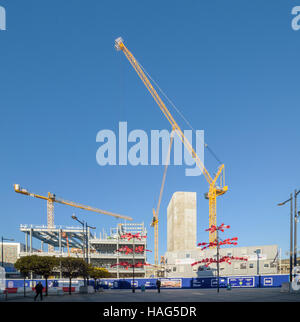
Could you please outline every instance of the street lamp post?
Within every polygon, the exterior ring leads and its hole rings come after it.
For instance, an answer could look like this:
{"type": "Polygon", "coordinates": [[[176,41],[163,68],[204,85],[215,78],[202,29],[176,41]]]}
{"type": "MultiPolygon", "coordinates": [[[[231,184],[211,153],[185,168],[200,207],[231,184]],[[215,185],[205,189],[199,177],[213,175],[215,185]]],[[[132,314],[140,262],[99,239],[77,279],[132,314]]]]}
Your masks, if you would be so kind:
{"type": "Polygon", "coordinates": [[[298,218],[297,203],[297,196],[300,192],[300,190],[295,190],[294,193],[294,267],[298,266],[297,265],[297,222],[298,218]]]}
{"type": "Polygon", "coordinates": [[[132,292],[135,293],[135,282],[134,278],[135,270],[134,272],[135,266],[135,239],[133,236],[133,281],[132,292]]]}
{"type": "Polygon", "coordinates": [[[72,215],[71,218],[75,220],[81,224],[83,228],[83,248],[82,246],[83,252],[83,258],[86,262],[85,251],[85,239],[86,241],[85,234],[85,223],[81,221],[74,215],[72,215]]]}
{"type": "Polygon", "coordinates": [[[278,204],[278,206],[281,206],[287,203],[288,202],[290,202],[290,282],[292,282],[292,275],[293,257],[293,220],[294,222],[293,213],[293,194],[291,193],[289,199],[283,202],[278,204]]]}
{"type": "Polygon", "coordinates": [[[12,239],[4,238],[2,235],[1,240],[1,266],[4,267],[4,256],[3,245],[3,241],[14,241],[14,239],[12,239]]]}
{"type": "Polygon", "coordinates": [[[89,259],[88,248],[88,226],[86,221],[85,224],[85,237],[86,253],[86,261],[88,264],[89,259]]]}
{"type": "MultiPolygon", "coordinates": [[[[86,221],[81,221],[74,215],[72,215],[71,218],[75,220],[81,224],[83,228],[83,257],[84,261],[88,264],[88,244],[88,228],[95,229],[96,229],[96,227],[88,226],[86,221]]],[[[84,276],[84,286],[86,286],[86,279],[84,276]]]]}
{"type": "Polygon", "coordinates": [[[86,223],[88,222],[85,222],[85,232],[86,240],[85,238],[86,246],[86,260],[88,264],[89,262],[89,232],[88,228],[92,229],[96,229],[96,227],[90,226],[86,223]]]}
{"type": "MultiPolygon", "coordinates": [[[[89,232],[88,228],[95,229],[97,228],[95,227],[90,226],[86,223],[88,222],[85,222],[85,229],[86,235],[85,233],[86,239],[85,237],[86,247],[86,263],[89,264],[89,232]]],[[[89,279],[87,276],[87,285],[89,285],[89,279]]]]}
{"type": "Polygon", "coordinates": [[[257,254],[257,273],[259,281],[259,289],[261,286],[261,282],[259,270],[259,258],[260,250],[258,249],[253,252],[257,254]]]}
{"type": "MultiPolygon", "coordinates": [[[[296,243],[295,255],[296,259],[295,262],[295,266],[297,266],[297,253],[299,253],[299,251],[297,249],[297,245],[296,243]]],[[[299,219],[298,219],[300,216],[300,211],[298,211],[297,214],[297,218],[295,220],[295,225],[297,225],[299,219]]],[[[297,233],[297,228],[296,231],[297,233]]]]}
{"type": "Polygon", "coordinates": [[[217,234],[217,291],[219,294],[219,284],[220,286],[219,281],[219,248],[220,250],[219,241],[219,232],[218,228],[216,232],[217,234]]]}
{"type": "MultiPolygon", "coordinates": [[[[85,256],[85,227],[84,222],[80,221],[75,215],[72,215],[71,218],[75,220],[81,224],[83,228],[83,244],[82,248],[83,252],[83,260],[86,261],[85,256]]],[[[86,286],[86,279],[84,275],[84,286],[86,286]]]]}

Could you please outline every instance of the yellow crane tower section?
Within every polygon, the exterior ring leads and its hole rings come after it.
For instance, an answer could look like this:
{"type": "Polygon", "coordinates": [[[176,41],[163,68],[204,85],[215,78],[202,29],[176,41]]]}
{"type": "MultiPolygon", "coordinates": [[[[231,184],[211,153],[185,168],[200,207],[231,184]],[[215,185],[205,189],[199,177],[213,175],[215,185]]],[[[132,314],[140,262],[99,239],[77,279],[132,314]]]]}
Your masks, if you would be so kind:
{"type": "MultiPolygon", "coordinates": [[[[175,120],[159,96],[144,72],[143,69],[133,55],[127,48],[124,44],[123,39],[120,37],[115,40],[115,46],[116,50],[123,52],[130,63],[156,102],[162,112],[165,116],[180,139],[186,148],[195,160],[196,164],[201,170],[207,181],[209,185],[209,190],[206,196],[209,201],[209,226],[217,225],[216,214],[216,198],[219,196],[225,194],[229,187],[225,185],[224,164],[220,165],[214,177],[211,176],[205,167],[203,163],[199,157],[175,120]]],[[[215,241],[216,237],[216,232],[209,234],[209,241],[211,242],[215,241]]]]}
{"type": "Polygon", "coordinates": [[[153,211],[153,219],[151,225],[154,229],[154,259],[155,267],[157,268],[159,263],[158,240],[158,224],[159,220],[158,219],[161,201],[165,183],[166,175],[170,159],[171,150],[174,137],[172,131],[171,135],[167,158],[163,175],[163,177],[160,192],[157,206],[156,211],[154,208],[153,211]]]}

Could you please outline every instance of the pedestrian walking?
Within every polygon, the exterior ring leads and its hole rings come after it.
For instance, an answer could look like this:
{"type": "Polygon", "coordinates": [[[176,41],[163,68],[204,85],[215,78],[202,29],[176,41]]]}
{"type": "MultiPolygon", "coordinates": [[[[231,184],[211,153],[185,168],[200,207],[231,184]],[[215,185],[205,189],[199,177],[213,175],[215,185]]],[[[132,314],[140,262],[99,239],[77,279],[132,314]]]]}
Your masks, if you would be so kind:
{"type": "Polygon", "coordinates": [[[43,300],[43,296],[42,294],[43,290],[43,286],[41,282],[39,282],[35,287],[36,294],[34,298],[34,300],[35,302],[37,298],[40,294],[40,298],[41,302],[43,300]]]}
{"type": "Polygon", "coordinates": [[[160,293],[161,281],[158,279],[157,278],[156,284],[158,292],[159,293],[160,293]]]}

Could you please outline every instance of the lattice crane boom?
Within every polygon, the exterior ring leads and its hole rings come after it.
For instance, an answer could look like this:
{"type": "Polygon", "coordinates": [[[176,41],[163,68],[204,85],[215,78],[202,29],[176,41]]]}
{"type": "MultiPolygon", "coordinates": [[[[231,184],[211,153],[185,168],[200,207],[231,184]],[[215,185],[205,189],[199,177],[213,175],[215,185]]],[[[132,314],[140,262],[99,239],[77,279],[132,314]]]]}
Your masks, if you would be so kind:
{"type": "MultiPolygon", "coordinates": [[[[209,226],[217,225],[216,220],[216,198],[221,195],[222,195],[228,190],[228,186],[225,185],[224,164],[220,165],[216,174],[213,178],[207,170],[199,157],[175,120],[163,102],[147,77],[144,72],[142,68],[131,52],[127,48],[123,43],[123,39],[120,37],[115,40],[115,46],[116,50],[123,52],[130,63],[156,102],[160,109],[167,119],[171,125],[173,130],[178,136],[186,148],[195,160],[196,164],[201,170],[209,185],[209,190],[207,194],[207,198],[209,199],[209,226]],[[217,185],[217,180],[220,179],[219,185],[217,185]]],[[[209,239],[211,242],[215,240],[216,236],[216,233],[210,233],[209,239]]]]}
{"type": "Polygon", "coordinates": [[[101,214],[107,215],[122,219],[129,220],[131,221],[133,219],[131,217],[125,216],[100,209],[84,205],[71,201],[69,201],[56,197],[56,195],[49,192],[48,191],[48,196],[44,196],[33,193],[30,192],[23,188],[21,188],[19,184],[15,184],[14,187],[15,192],[19,193],[33,197],[45,200],[47,201],[47,223],[48,227],[53,227],[54,225],[54,202],[62,204],[89,211],[95,212],[101,214]]]}

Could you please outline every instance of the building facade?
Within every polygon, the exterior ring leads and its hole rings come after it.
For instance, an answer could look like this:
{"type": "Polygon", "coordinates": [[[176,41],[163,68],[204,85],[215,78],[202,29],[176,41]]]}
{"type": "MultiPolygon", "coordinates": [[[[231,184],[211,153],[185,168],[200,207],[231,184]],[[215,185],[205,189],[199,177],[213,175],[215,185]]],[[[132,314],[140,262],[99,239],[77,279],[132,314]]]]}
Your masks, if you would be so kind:
{"type": "MultiPolygon", "coordinates": [[[[190,265],[205,258],[211,258],[216,259],[216,248],[206,249],[202,251],[197,245],[197,205],[196,192],[183,192],[179,191],[174,193],[169,203],[167,210],[167,251],[163,258],[162,268],[160,271],[160,276],[173,277],[190,277],[211,276],[216,275],[216,264],[212,264],[207,267],[204,264],[190,265]]],[[[220,248],[220,256],[246,257],[248,261],[234,261],[230,264],[226,263],[221,263],[219,269],[220,275],[226,276],[231,275],[275,274],[279,272],[279,262],[278,249],[277,245],[267,245],[263,246],[234,247],[230,248],[220,248]],[[255,252],[257,249],[260,254],[258,259],[255,252]]]]}
{"type": "Polygon", "coordinates": [[[19,257],[19,254],[24,251],[25,247],[25,245],[20,243],[8,242],[3,242],[1,246],[0,258],[1,264],[3,261],[3,266],[8,267],[13,267],[13,265],[19,257]],[[2,259],[2,255],[3,253],[3,257],[2,259]]]}
{"type": "Polygon", "coordinates": [[[14,267],[15,262],[16,262],[19,257],[21,252],[25,251],[25,245],[21,243],[15,242],[2,242],[1,245],[0,259],[1,267],[3,264],[7,277],[19,277],[19,273],[18,272],[14,267]],[[2,256],[3,253],[3,258],[2,256]]]}
{"type": "Polygon", "coordinates": [[[136,252],[137,253],[130,252],[126,254],[126,251],[117,251],[121,249],[147,249],[147,233],[144,224],[124,224],[112,229],[109,235],[104,234],[98,238],[94,238],[90,240],[90,245],[93,250],[90,256],[91,262],[94,266],[103,267],[107,269],[111,273],[111,277],[121,278],[132,277],[134,273],[135,277],[146,277],[146,270],[144,266],[132,268],[124,265],[127,263],[131,265],[136,264],[142,264],[146,263],[147,256],[146,251],[136,252]],[[129,239],[127,238],[121,238],[127,233],[134,235],[138,234],[141,237],[129,239]]]}
{"type": "Polygon", "coordinates": [[[103,231],[98,237],[89,230],[85,231],[80,227],[67,227],[57,226],[50,228],[43,226],[21,225],[20,230],[25,233],[25,244],[19,254],[20,257],[30,255],[65,257],[69,256],[72,257],[82,258],[96,267],[104,267],[111,273],[111,277],[122,278],[135,276],[136,277],[146,277],[146,267],[142,264],[146,263],[147,255],[146,251],[147,247],[147,232],[144,223],[131,223],[129,224],[118,224],[116,228],[111,228],[109,233],[103,231]],[[40,249],[33,249],[33,239],[38,239],[41,244],[40,249]],[[119,249],[132,249],[140,250],[136,253],[130,252],[126,254],[126,251],[119,251],[119,249]],[[129,233],[138,236],[130,239],[122,237],[129,233]],[[52,251],[45,250],[45,244],[52,246],[52,251]],[[140,267],[131,268],[130,264],[136,264],[140,267]]]}
{"type": "MultiPolygon", "coordinates": [[[[232,260],[230,264],[224,262],[220,264],[219,268],[220,276],[252,275],[275,274],[279,273],[279,267],[280,263],[278,255],[278,249],[277,245],[265,245],[261,246],[234,247],[228,248],[220,248],[220,257],[225,256],[230,256],[247,258],[247,261],[240,261],[232,260]],[[259,255],[256,254],[258,250],[259,255]]],[[[191,266],[191,264],[206,258],[217,259],[217,249],[215,248],[202,250],[199,247],[197,250],[193,250],[170,252],[165,253],[165,260],[164,271],[166,277],[192,277],[217,276],[217,266],[215,263],[211,264],[207,267],[203,263],[191,266]]]]}

